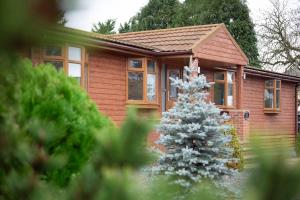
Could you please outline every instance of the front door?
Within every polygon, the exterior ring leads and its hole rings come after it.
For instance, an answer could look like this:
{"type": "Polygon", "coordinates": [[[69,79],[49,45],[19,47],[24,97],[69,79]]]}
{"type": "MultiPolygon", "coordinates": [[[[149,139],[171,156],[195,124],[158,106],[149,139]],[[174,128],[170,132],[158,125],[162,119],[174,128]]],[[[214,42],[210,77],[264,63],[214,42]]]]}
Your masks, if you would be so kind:
{"type": "Polygon", "coordinates": [[[167,70],[167,93],[166,104],[166,108],[167,110],[171,108],[173,106],[177,99],[178,95],[178,89],[173,85],[172,84],[172,80],[171,82],[170,77],[175,78],[173,79],[180,78],[181,78],[181,72],[180,68],[170,67],[168,65],[167,70]]]}

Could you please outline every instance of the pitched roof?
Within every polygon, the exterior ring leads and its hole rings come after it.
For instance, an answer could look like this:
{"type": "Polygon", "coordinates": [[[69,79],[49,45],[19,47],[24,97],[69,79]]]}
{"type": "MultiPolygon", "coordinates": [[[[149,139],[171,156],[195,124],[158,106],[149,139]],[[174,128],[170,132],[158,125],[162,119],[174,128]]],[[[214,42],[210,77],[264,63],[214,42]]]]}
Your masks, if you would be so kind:
{"type": "Polygon", "coordinates": [[[223,25],[221,24],[212,24],[210,25],[204,25],[183,27],[155,30],[135,32],[116,34],[108,36],[109,38],[117,40],[131,43],[135,43],[147,46],[156,48],[158,50],[163,52],[168,51],[168,52],[183,51],[191,50],[195,44],[203,40],[213,33],[216,29],[223,25]]]}

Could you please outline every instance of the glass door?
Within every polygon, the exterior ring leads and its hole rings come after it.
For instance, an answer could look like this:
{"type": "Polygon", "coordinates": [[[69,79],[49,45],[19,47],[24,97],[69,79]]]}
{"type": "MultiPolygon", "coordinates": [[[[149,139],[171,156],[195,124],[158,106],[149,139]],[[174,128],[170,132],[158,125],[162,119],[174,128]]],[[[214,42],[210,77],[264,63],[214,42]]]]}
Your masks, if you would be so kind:
{"type": "Polygon", "coordinates": [[[181,70],[179,68],[169,67],[168,66],[167,73],[167,91],[166,106],[167,110],[171,108],[173,106],[177,99],[178,95],[178,88],[177,90],[176,86],[172,85],[172,80],[171,82],[170,77],[175,78],[173,79],[180,78],[181,78],[181,70]]]}

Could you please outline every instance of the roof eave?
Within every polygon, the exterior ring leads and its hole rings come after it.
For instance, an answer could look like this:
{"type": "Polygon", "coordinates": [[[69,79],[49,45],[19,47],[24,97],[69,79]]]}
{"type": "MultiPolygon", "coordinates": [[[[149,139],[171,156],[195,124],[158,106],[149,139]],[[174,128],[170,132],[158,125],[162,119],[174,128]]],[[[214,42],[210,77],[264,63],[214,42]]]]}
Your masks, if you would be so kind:
{"type": "Polygon", "coordinates": [[[245,67],[244,70],[245,73],[251,75],[255,76],[268,78],[272,79],[276,79],[277,78],[286,81],[296,83],[300,83],[300,77],[284,74],[276,72],[267,71],[265,70],[257,69],[250,67],[245,67]]]}
{"type": "Polygon", "coordinates": [[[130,53],[135,53],[152,56],[159,56],[159,57],[163,56],[184,55],[188,55],[192,54],[192,50],[174,51],[159,51],[158,49],[152,48],[153,49],[149,48],[133,45],[135,44],[126,43],[125,45],[121,40],[120,42],[116,41],[110,41],[108,37],[108,39],[96,37],[82,33],[78,32],[73,32],[70,30],[62,28],[57,28],[59,29],[51,29],[46,31],[51,34],[56,34],[62,37],[56,37],[56,40],[60,42],[67,42],[64,40],[66,40],[79,44],[96,48],[107,48],[111,49],[120,50],[130,53]]]}

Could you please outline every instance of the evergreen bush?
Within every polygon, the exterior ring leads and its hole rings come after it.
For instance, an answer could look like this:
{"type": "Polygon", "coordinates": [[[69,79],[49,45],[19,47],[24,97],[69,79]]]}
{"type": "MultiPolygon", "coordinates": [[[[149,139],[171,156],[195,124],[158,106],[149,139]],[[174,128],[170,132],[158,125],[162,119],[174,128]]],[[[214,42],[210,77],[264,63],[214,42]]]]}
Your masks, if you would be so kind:
{"type": "MultiPolygon", "coordinates": [[[[219,179],[222,175],[231,174],[232,171],[226,165],[232,158],[232,150],[228,144],[230,141],[230,136],[225,136],[224,131],[229,127],[223,123],[229,118],[224,115],[220,115],[220,110],[212,103],[208,102],[207,98],[208,94],[207,89],[212,85],[206,81],[206,77],[203,75],[196,77],[186,75],[187,81],[171,79],[173,83],[179,90],[178,98],[173,108],[164,113],[157,131],[161,134],[161,136],[158,143],[163,145],[166,150],[165,154],[161,157],[159,168],[165,174],[170,176],[175,179],[175,183],[187,188],[205,179],[219,179]]],[[[193,74],[187,66],[186,69],[188,73],[193,74]]]]}
{"type": "MultiPolygon", "coordinates": [[[[100,114],[95,104],[90,100],[88,96],[75,80],[66,76],[63,71],[57,71],[52,65],[40,65],[34,68],[29,61],[26,60],[23,72],[23,78],[20,84],[21,89],[20,98],[21,109],[20,122],[24,126],[29,126],[36,123],[43,123],[52,128],[49,131],[44,133],[44,137],[52,137],[45,146],[45,151],[50,155],[60,156],[64,157],[66,161],[65,165],[54,169],[50,171],[46,169],[44,179],[52,181],[61,186],[67,185],[71,177],[76,174],[89,159],[94,147],[94,135],[98,132],[105,126],[111,125],[108,120],[100,114]]],[[[33,143],[37,142],[36,132],[29,129],[27,133],[30,137],[33,143]]]]}
{"type": "Polygon", "coordinates": [[[244,168],[244,158],[242,152],[241,146],[239,140],[236,130],[233,126],[232,128],[224,132],[225,135],[227,135],[231,136],[231,140],[229,144],[229,146],[233,149],[233,153],[232,157],[236,160],[230,161],[232,162],[227,163],[227,166],[233,169],[243,170],[242,169],[244,168]]]}
{"type": "MultiPolygon", "coordinates": [[[[38,191],[42,188],[46,190],[47,186],[41,183],[39,174],[41,174],[44,169],[51,169],[54,163],[59,164],[58,162],[53,162],[43,150],[43,143],[47,143],[47,138],[41,137],[36,144],[31,144],[26,136],[27,129],[33,130],[46,130],[49,128],[43,124],[35,124],[35,126],[27,124],[23,126],[19,123],[19,119],[21,111],[20,101],[21,91],[21,84],[24,72],[24,64],[26,63],[19,61],[15,56],[7,57],[3,56],[0,60],[1,63],[0,68],[0,89],[1,93],[0,98],[0,161],[0,199],[34,199],[33,196],[36,196],[38,191]]],[[[45,190],[42,191],[43,195],[45,196],[45,190]]]]}

